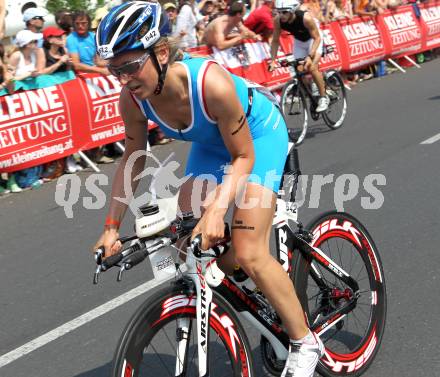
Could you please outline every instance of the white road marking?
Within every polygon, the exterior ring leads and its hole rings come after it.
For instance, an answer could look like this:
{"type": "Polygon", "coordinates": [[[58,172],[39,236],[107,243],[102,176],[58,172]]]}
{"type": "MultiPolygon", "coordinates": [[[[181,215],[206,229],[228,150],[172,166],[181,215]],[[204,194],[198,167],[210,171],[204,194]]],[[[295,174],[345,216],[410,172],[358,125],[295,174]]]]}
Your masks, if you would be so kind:
{"type": "MultiPolygon", "coordinates": [[[[123,294],[100,306],[86,313],[31,341],[1,356],[0,357],[0,368],[1,368],[45,345],[95,319],[141,295],[163,283],[163,281],[159,283],[155,280],[151,280],[123,294]]],[[[176,219],[177,195],[171,198],[161,199],[157,200],[159,206],[167,215],[169,219],[176,219]]],[[[186,264],[180,267],[181,272],[186,272],[186,264]]]]}
{"type": "Polygon", "coordinates": [[[432,144],[440,140],[440,133],[437,134],[421,142],[420,144],[432,144]]]}
{"type": "Polygon", "coordinates": [[[163,282],[157,283],[156,280],[151,280],[127,292],[88,312],[80,316],[29,342],[1,356],[0,357],[0,368],[5,366],[43,346],[95,319],[141,295],[152,289],[163,282]]]}

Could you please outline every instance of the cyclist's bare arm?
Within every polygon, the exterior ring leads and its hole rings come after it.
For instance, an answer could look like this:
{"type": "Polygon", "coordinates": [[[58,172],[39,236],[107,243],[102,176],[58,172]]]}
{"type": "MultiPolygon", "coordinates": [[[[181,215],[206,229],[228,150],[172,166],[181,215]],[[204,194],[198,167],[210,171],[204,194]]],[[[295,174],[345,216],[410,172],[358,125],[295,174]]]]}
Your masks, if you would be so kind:
{"type": "Polygon", "coordinates": [[[125,125],[125,151],[113,179],[112,190],[110,204],[103,232],[93,248],[95,250],[103,246],[105,250],[105,257],[108,257],[119,252],[122,245],[118,240],[119,236],[118,230],[127,208],[127,204],[121,202],[115,199],[115,197],[126,198],[130,193],[125,194],[124,185],[124,174],[130,174],[131,187],[130,192],[134,193],[139,182],[133,182],[133,177],[140,174],[145,164],[145,154],[136,160],[131,172],[126,171],[127,161],[131,154],[140,150],[145,151],[147,143],[147,120],[133,100],[126,86],[122,90],[119,103],[121,116],[125,125]]]}
{"type": "Polygon", "coordinates": [[[274,69],[276,65],[276,61],[279,45],[279,41],[281,30],[279,16],[274,17],[274,30],[271,45],[271,62],[269,67],[269,71],[274,69]]]}
{"type": "Polygon", "coordinates": [[[118,197],[126,198],[126,194],[124,190],[124,173],[127,174],[131,173],[132,189],[130,191],[134,193],[138,185],[138,181],[133,181],[133,177],[142,172],[145,164],[145,155],[137,159],[131,172],[125,171],[126,167],[127,161],[131,154],[137,151],[146,151],[148,131],[147,120],[137,105],[126,87],[124,87],[121,93],[119,103],[121,116],[125,125],[125,150],[113,180],[111,199],[108,216],[116,221],[121,222],[128,206],[113,198],[118,197]]]}
{"type": "Polygon", "coordinates": [[[304,18],[304,25],[308,30],[313,40],[313,43],[309,55],[313,62],[316,63],[315,58],[319,57],[317,55],[317,51],[321,42],[321,36],[318,28],[313,18],[309,13],[305,13],[304,18]]]}

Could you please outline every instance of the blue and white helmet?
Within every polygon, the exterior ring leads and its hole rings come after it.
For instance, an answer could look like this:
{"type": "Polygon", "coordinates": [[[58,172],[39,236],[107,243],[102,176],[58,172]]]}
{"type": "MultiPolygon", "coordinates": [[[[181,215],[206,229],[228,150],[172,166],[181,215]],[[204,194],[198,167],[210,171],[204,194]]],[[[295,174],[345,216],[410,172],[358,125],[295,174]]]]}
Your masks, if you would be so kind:
{"type": "Polygon", "coordinates": [[[140,1],[131,1],[122,4],[111,9],[109,13],[103,18],[98,27],[96,34],[96,38],[97,52],[102,59],[109,59],[120,53],[133,50],[145,50],[151,48],[158,41],[160,37],[169,35],[171,31],[167,15],[163,12],[159,3],[140,1]]]}

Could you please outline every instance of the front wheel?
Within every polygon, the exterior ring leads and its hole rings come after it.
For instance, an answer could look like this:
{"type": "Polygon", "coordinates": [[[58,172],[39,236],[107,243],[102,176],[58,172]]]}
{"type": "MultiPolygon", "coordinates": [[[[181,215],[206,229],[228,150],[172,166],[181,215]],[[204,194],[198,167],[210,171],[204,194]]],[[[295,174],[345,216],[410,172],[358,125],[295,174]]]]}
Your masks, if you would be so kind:
{"type": "MultiPolygon", "coordinates": [[[[196,300],[193,295],[185,293],[186,289],[183,285],[177,284],[175,286],[163,288],[145,302],[138,310],[128,324],[120,340],[116,351],[112,377],[128,376],[133,377],[191,376],[198,377],[196,314],[196,300]]],[[[209,376],[254,377],[249,343],[243,328],[229,305],[219,296],[214,292],[209,324],[208,347],[208,360],[209,376]]]]}
{"type": "Polygon", "coordinates": [[[300,145],[304,140],[307,132],[308,124],[308,115],[305,96],[297,80],[295,78],[284,85],[281,96],[281,108],[288,128],[292,130],[292,138],[295,145],[300,145]]]}
{"type": "Polygon", "coordinates": [[[339,73],[335,71],[331,71],[324,74],[325,79],[326,93],[330,101],[328,109],[323,113],[323,118],[327,126],[332,129],[337,129],[341,127],[345,119],[347,112],[347,96],[345,87],[342,79],[339,73]]]}
{"type": "Polygon", "coordinates": [[[325,354],[319,362],[317,370],[324,376],[336,377],[349,375],[359,376],[367,370],[379,349],[385,327],[387,300],[383,269],[377,247],[369,234],[359,221],[349,214],[337,212],[329,212],[312,221],[307,228],[313,235],[312,246],[319,248],[322,252],[356,281],[359,287],[358,291],[354,292],[338,278],[315,261],[308,260],[304,255],[299,258],[295,271],[294,282],[300,300],[309,322],[309,326],[320,336],[326,348],[325,354]],[[350,311],[342,315],[337,313],[338,309],[352,304],[350,311]]]}

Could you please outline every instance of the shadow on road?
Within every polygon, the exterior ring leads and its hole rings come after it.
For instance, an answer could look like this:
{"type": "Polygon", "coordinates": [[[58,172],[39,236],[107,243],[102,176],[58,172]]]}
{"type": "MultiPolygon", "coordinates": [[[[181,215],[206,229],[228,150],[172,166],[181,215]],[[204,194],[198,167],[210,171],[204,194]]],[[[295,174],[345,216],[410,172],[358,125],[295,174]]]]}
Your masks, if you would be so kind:
{"type": "Polygon", "coordinates": [[[440,95],[436,95],[438,96],[434,96],[427,99],[431,100],[440,100],[440,95]]]}
{"type": "Polygon", "coordinates": [[[83,373],[73,376],[74,377],[109,377],[111,374],[111,362],[108,363],[102,366],[83,373]]]}

